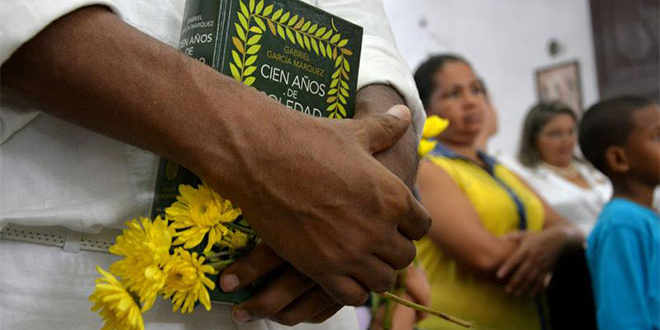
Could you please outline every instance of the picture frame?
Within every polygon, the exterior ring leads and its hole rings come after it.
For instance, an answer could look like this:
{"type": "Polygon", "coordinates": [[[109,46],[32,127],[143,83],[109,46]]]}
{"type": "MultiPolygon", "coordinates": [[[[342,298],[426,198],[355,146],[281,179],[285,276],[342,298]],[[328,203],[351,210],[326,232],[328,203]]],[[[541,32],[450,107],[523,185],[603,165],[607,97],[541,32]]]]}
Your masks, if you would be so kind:
{"type": "Polygon", "coordinates": [[[574,111],[579,118],[584,111],[579,61],[574,60],[556,64],[538,69],[535,74],[535,80],[538,99],[541,102],[559,101],[570,107],[574,111]]]}

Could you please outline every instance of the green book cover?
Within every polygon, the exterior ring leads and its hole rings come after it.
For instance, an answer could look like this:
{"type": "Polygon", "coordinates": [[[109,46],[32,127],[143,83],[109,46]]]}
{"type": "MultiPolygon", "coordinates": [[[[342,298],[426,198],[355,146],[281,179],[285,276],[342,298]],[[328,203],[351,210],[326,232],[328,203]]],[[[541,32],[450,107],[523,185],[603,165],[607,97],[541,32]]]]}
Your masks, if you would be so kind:
{"type": "MultiPolygon", "coordinates": [[[[287,107],[313,116],[340,119],[353,117],[363,28],[298,0],[187,0],[184,15],[179,47],[182,52],[247,85],[256,88],[287,107]]],[[[164,210],[175,202],[180,183],[196,186],[202,182],[193,173],[167,159],[160,159],[154,201],[151,214],[153,218],[164,214],[164,210]]],[[[237,303],[246,300],[257,287],[252,287],[232,294],[222,293],[218,287],[211,294],[211,300],[218,302],[237,303]]]]}

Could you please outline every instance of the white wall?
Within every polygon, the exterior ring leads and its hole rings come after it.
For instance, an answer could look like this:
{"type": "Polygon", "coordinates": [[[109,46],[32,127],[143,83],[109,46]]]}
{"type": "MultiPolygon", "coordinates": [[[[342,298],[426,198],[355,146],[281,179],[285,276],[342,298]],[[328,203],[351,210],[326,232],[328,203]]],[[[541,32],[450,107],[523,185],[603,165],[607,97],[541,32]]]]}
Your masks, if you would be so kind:
{"type": "Polygon", "coordinates": [[[580,64],[584,108],[597,101],[598,93],[589,4],[588,0],[384,0],[385,5],[399,49],[413,70],[430,54],[441,52],[454,52],[466,57],[486,82],[499,113],[500,132],[490,141],[491,150],[512,154],[517,150],[522,121],[527,110],[537,99],[534,77],[536,69],[557,63],[577,59],[580,64]],[[562,51],[555,59],[548,54],[547,45],[551,38],[557,39],[562,46],[562,51]],[[426,20],[426,27],[419,23],[426,20]]]}

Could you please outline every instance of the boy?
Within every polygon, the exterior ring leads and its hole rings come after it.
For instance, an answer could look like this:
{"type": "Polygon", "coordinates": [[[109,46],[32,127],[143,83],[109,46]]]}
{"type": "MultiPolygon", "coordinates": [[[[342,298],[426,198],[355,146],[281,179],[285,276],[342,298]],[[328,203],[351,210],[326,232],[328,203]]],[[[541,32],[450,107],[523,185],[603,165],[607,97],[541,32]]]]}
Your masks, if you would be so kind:
{"type": "Polygon", "coordinates": [[[600,102],[589,109],[583,117],[579,131],[579,143],[585,157],[612,180],[614,191],[612,200],[605,206],[587,243],[587,258],[594,291],[599,329],[660,329],[660,216],[651,210],[654,190],[660,183],[660,106],[652,101],[637,97],[626,96],[600,102]]]}

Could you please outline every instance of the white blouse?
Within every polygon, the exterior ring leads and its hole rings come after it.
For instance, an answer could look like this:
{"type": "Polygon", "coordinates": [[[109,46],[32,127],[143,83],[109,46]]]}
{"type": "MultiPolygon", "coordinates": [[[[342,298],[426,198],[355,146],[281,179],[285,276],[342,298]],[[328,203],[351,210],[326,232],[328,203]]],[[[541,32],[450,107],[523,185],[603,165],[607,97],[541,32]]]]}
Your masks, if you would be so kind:
{"type": "Polygon", "coordinates": [[[576,168],[589,185],[588,189],[579,186],[565,179],[550,169],[542,166],[530,169],[524,166],[511,157],[502,157],[501,161],[508,167],[514,171],[530,184],[535,191],[559,214],[579,227],[586,236],[590,233],[602,208],[612,195],[612,187],[608,179],[602,174],[588,165],[575,161],[576,168]]]}

